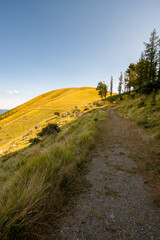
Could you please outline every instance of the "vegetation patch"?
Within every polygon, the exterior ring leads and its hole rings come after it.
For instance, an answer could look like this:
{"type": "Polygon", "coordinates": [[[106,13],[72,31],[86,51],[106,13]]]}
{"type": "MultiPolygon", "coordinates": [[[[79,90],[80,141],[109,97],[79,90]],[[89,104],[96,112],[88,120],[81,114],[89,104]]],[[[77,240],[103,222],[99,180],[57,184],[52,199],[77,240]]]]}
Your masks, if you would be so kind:
{"type": "Polygon", "coordinates": [[[36,144],[40,142],[40,139],[38,138],[31,138],[29,141],[29,143],[33,144],[32,145],[36,144]]]}
{"type": "Polygon", "coordinates": [[[41,130],[42,131],[38,133],[38,136],[53,135],[58,132],[60,132],[60,129],[58,125],[57,124],[53,124],[49,123],[48,125],[41,130]]]}
{"type": "Polygon", "coordinates": [[[116,108],[120,114],[124,117],[129,119],[135,122],[139,125],[143,127],[146,131],[150,133],[159,140],[160,132],[160,91],[157,91],[157,93],[153,93],[149,95],[139,95],[137,94],[134,99],[128,95],[124,95],[124,99],[116,106],[116,108]],[[153,99],[155,99],[154,104],[153,103],[153,99]],[[129,106],[132,105],[132,107],[129,106]]]}
{"type": "Polygon", "coordinates": [[[58,219],[66,206],[71,202],[72,196],[76,193],[84,190],[88,185],[84,179],[84,173],[86,170],[86,163],[90,160],[91,154],[91,149],[96,147],[97,136],[100,122],[108,115],[101,109],[97,109],[86,114],[74,121],[63,126],[61,132],[53,138],[44,134],[43,145],[39,144],[36,144],[17,153],[16,155],[12,154],[9,155],[5,162],[0,161],[0,182],[1,186],[0,193],[0,236],[2,240],[9,239],[35,239],[43,238],[44,233],[51,231],[50,224],[51,222],[55,229],[58,223],[58,219]],[[97,121],[93,120],[97,117],[97,121]]]}

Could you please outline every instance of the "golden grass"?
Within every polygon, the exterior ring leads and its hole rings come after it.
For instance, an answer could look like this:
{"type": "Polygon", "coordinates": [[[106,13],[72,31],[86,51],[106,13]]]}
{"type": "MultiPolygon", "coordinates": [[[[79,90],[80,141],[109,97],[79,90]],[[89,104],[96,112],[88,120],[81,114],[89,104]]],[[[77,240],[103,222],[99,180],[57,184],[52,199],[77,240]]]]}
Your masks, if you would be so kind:
{"type": "MultiPolygon", "coordinates": [[[[11,152],[13,150],[18,150],[28,145],[28,135],[31,135],[31,137],[35,137],[37,132],[35,126],[39,125],[38,127],[42,128],[46,124],[47,120],[48,122],[51,118],[53,123],[58,121],[56,116],[54,113],[58,111],[61,115],[72,109],[76,106],[80,107],[86,105],[94,100],[98,100],[100,99],[95,88],[87,87],[81,88],[70,88],[55,90],[41,95],[31,100],[4,114],[0,116],[0,151],[7,153],[11,152]]],[[[73,120],[74,118],[67,117],[67,121],[73,120]]]]}
{"type": "Polygon", "coordinates": [[[90,160],[91,152],[96,146],[98,127],[100,122],[107,117],[106,113],[101,109],[95,109],[92,111],[85,114],[76,120],[63,126],[61,132],[55,137],[50,136],[34,146],[29,147],[16,153],[3,157],[0,163],[0,182],[1,186],[0,191],[0,236],[2,240],[7,239],[41,239],[47,231],[50,231],[50,225],[55,226],[57,222],[57,217],[61,212],[65,205],[67,205],[72,195],[81,190],[88,184],[84,181],[83,175],[85,164],[90,160]]]}

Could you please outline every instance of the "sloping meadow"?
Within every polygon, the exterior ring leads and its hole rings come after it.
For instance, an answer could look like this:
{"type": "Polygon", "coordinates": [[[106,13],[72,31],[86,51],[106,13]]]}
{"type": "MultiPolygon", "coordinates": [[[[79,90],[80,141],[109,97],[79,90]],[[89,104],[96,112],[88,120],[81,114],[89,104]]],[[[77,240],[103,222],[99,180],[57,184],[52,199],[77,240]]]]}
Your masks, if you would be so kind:
{"type": "Polygon", "coordinates": [[[107,117],[107,115],[103,109],[96,109],[86,114],[85,114],[76,120],[62,127],[61,131],[55,136],[46,136],[38,143],[25,149],[2,158],[0,164],[0,183],[1,187],[0,192],[0,237],[2,240],[7,239],[40,239],[45,231],[50,228],[50,219],[54,220],[54,225],[56,225],[57,218],[63,210],[64,206],[68,205],[70,198],[77,192],[81,191],[87,183],[84,177],[84,173],[86,170],[86,164],[91,158],[91,153],[93,149],[96,149],[96,145],[100,120],[101,121],[107,117]]]}

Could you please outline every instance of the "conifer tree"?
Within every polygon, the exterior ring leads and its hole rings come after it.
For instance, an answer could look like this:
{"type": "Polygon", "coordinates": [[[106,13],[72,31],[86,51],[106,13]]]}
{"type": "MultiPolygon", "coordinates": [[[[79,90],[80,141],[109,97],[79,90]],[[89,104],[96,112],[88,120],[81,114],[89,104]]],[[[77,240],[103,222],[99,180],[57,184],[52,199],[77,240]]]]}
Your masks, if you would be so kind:
{"type": "Polygon", "coordinates": [[[154,83],[156,81],[157,71],[158,55],[159,37],[158,37],[155,29],[154,29],[149,40],[149,43],[144,43],[145,45],[145,55],[146,59],[150,62],[150,70],[149,74],[150,82],[154,83]]]}
{"type": "Polygon", "coordinates": [[[110,94],[112,97],[113,89],[113,76],[111,76],[110,87],[110,94]]]}
{"type": "Polygon", "coordinates": [[[122,71],[121,74],[119,78],[119,82],[118,89],[119,94],[123,93],[122,92],[123,78],[122,71]]]}
{"type": "Polygon", "coordinates": [[[103,83],[104,95],[105,99],[108,91],[108,88],[106,84],[105,83],[104,81],[103,83]]]}
{"type": "Polygon", "coordinates": [[[97,90],[99,95],[100,95],[103,100],[104,97],[105,99],[108,91],[107,84],[106,86],[105,82],[100,81],[97,86],[96,90],[97,90]]]}

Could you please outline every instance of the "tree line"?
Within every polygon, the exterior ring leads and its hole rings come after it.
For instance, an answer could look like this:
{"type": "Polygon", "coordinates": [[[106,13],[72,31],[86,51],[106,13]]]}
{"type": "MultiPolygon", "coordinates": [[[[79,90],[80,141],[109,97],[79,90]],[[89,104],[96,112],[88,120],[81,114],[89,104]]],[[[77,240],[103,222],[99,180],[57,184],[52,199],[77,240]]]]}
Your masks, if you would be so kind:
{"type": "Polygon", "coordinates": [[[136,91],[136,92],[148,94],[159,89],[160,89],[160,40],[158,35],[157,34],[155,28],[151,33],[151,35],[148,43],[144,42],[145,48],[136,64],[132,63],[129,66],[125,73],[124,82],[126,90],[129,92],[132,90],[136,91]]]}
{"type": "MultiPolygon", "coordinates": [[[[139,93],[148,94],[159,89],[160,89],[160,39],[156,32],[155,28],[151,33],[148,43],[144,42],[145,48],[140,57],[137,63],[130,63],[128,68],[127,69],[123,75],[121,71],[121,73],[119,79],[118,90],[119,95],[123,92],[127,92],[130,94],[131,90],[139,93]]],[[[108,91],[108,86],[104,83],[106,82],[99,82],[96,89],[98,90],[98,94],[100,95],[102,99],[105,98],[108,91]]],[[[112,97],[113,91],[113,78],[111,75],[110,86],[110,94],[112,97]]]]}

